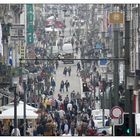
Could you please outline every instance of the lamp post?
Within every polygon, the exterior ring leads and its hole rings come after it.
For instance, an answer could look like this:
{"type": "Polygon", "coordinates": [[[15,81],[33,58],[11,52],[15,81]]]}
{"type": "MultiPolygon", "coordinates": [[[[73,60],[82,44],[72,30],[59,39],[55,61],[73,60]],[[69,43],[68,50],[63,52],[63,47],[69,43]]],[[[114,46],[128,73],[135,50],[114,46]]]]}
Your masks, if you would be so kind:
{"type": "Polygon", "coordinates": [[[14,85],[14,135],[17,136],[17,96],[16,89],[16,85],[14,85]]]}
{"type": "Polygon", "coordinates": [[[24,95],[24,136],[26,136],[26,104],[27,98],[26,100],[27,96],[26,94],[27,88],[27,75],[23,75],[22,79],[23,77],[23,81],[24,95]]]}
{"type": "Polygon", "coordinates": [[[132,99],[133,95],[132,97],[133,93],[134,85],[135,80],[133,76],[128,76],[127,79],[127,88],[129,92],[129,124],[130,132],[130,136],[132,136],[132,131],[133,127],[131,126],[133,126],[132,121],[132,109],[133,103],[132,99]]]}
{"type": "Polygon", "coordinates": [[[12,85],[13,83],[12,88],[12,89],[14,93],[14,136],[17,136],[17,130],[18,126],[17,117],[17,88],[18,90],[17,85],[18,84],[16,79],[14,77],[12,80],[12,85]]]}

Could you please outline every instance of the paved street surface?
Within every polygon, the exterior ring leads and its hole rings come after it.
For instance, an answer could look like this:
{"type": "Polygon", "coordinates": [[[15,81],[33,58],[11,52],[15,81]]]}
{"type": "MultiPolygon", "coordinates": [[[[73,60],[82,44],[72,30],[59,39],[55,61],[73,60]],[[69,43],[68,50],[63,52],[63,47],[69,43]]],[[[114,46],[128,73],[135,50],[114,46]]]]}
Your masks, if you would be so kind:
{"type": "MultiPolygon", "coordinates": [[[[54,78],[56,82],[56,87],[54,95],[55,98],[57,98],[59,93],[60,95],[61,93],[63,100],[67,94],[68,95],[69,95],[70,98],[70,94],[74,89],[76,93],[77,92],[81,93],[82,89],[81,91],[81,81],[80,77],[77,76],[77,72],[76,71],[77,67],[76,65],[78,61],[76,59],[74,63],[75,64],[63,64],[63,62],[59,62],[59,66],[57,70],[55,76],[54,74],[54,78]],[[66,80],[68,80],[70,84],[69,90],[67,93],[65,88],[65,92],[63,93],[60,92],[60,84],[63,79],[65,83],[66,80]],[[64,67],[68,67],[71,66],[71,76],[68,76],[68,72],[67,75],[66,77],[63,73],[64,67]]],[[[71,37],[69,32],[71,28],[70,23],[70,21],[71,17],[63,17],[63,14],[62,16],[65,20],[65,22],[66,26],[64,36],[65,34],[65,38],[71,38],[72,36],[71,37]]],[[[75,54],[76,58],[80,58],[80,52],[77,54],[75,54]]]]}
{"type": "MultiPolygon", "coordinates": [[[[81,82],[80,77],[77,76],[77,72],[76,71],[77,68],[76,63],[77,65],[76,59],[74,64],[63,64],[63,62],[58,62],[60,63],[57,72],[56,70],[56,74],[54,76],[56,83],[56,87],[54,95],[54,96],[56,99],[59,92],[60,94],[60,83],[63,79],[65,83],[66,80],[68,80],[70,84],[69,92],[66,92],[66,89],[64,93],[61,93],[61,94],[63,98],[64,100],[64,98],[67,94],[70,95],[70,94],[74,89],[76,92],[80,92],[81,94],[81,82]],[[63,73],[63,72],[65,65],[66,67],[71,66],[72,71],[71,72],[71,76],[68,76],[68,72],[66,77],[63,73]]],[[[77,55],[77,58],[81,56],[79,55],[77,55]]]]}

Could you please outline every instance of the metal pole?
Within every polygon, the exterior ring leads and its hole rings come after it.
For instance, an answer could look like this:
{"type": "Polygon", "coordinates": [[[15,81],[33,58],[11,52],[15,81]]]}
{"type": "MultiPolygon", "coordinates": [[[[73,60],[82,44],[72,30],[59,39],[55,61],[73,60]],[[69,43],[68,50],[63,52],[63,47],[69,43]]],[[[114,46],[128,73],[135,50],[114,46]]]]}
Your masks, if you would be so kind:
{"type": "Polygon", "coordinates": [[[109,90],[109,107],[111,111],[112,108],[112,80],[110,80],[109,85],[110,89],[109,90]]]}
{"type": "Polygon", "coordinates": [[[14,86],[14,136],[17,136],[17,99],[16,86],[14,86]]]}
{"type": "MultiPolygon", "coordinates": [[[[119,94],[119,61],[118,60],[114,60],[114,88],[115,100],[114,101],[115,105],[118,105],[119,96],[118,92],[119,94]]],[[[119,29],[117,25],[115,25],[114,28],[114,57],[117,58],[118,58],[118,52],[119,42],[118,44],[119,40],[119,29]]]]}
{"type": "Polygon", "coordinates": [[[125,5],[125,60],[126,58],[125,65],[125,99],[126,97],[125,104],[125,112],[128,112],[129,108],[128,104],[128,100],[129,96],[128,98],[129,92],[127,88],[127,76],[129,75],[129,71],[130,67],[129,68],[130,64],[130,16],[129,18],[130,14],[129,11],[130,13],[130,4],[126,4],[128,5],[125,5]]]}
{"type": "Polygon", "coordinates": [[[133,88],[134,87],[130,87],[129,92],[129,105],[130,103],[129,110],[129,124],[130,132],[130,136],[134,135],[132,133],[133,130],[131,129],[133,129],[132,124],[132,106],[133,106],[132,102],[133,88]]]}
{"type": "Polygon", "coordinates": [[[96,89],[95,78],[94,76],[94,96],[93,94],[94,98],[94,110],[96,106],[96,90],[95,92],[96,89]]]}
{"type": "Polygon", "coordinates": [[[21,67],[21,84],[23,84],[23,88],[24,88],[24,104],[23,104],[24,136],[26,136],[26,84],[25,81],[23,82],[23,77],[22,77],[22,62],[20,58],[20,67],[21,67]],[[22,83],[23,82],[23,83],[22,83]]]}
{"type": "Polygon", "coordinates": [[[103,101],[102,99],[103,107],[102,109],[103,113],[103,117],[102,115],[103,119],[103,128],[105,125],[105,119],[104,121],[105,117],[104,119],[105,113],[105,111],[104,104],[105,106],[104,102],[104,98],[105,100],[104,95],[105,91],[103,89],[103,101]]]}
{"type": "Polygon", "coordinates": [[[23,82],[24,90],[24,136],[26,136],[26,88],[27,84],[26,86],[26,81],[23,82]]]}
{"type": "Polygon", "coordinates": [[[104,97],[106,87],[105,83],[105,79],[104,81],[103,79],[102,84],[103,88],[102,86],[103,90],[102,103],[102,118],[103,124],[102,124],[104,128],[105,124],[105,104],[104,99],[105,101],[105,95],[104,97]]]}

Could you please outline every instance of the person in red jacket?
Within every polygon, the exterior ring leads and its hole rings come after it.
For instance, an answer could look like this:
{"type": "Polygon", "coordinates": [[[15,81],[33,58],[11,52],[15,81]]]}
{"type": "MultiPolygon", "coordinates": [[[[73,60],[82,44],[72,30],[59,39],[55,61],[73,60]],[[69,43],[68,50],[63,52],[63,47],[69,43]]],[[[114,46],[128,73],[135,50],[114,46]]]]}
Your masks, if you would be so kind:
{"type": "Polygon", "coordinates": [[[64,109],[64,103],[61,103],[60,107],[63,111],[64,109]]]}
{"type": "Polygon", "coordinates": [[[94,136],[94,130],[90,127],[89,129],[88,127],[87,136],[94,136]]]}

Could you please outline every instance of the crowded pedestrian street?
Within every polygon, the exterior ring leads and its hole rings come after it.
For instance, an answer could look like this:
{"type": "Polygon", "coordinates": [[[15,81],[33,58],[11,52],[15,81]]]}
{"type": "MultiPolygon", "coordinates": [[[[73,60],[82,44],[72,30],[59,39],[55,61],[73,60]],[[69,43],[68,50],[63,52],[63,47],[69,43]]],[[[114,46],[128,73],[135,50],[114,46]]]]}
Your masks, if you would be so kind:
{"type": "Polygon", "coordinates": [[[140,43],[138,36],[140,35],[139,30],[140,4],[60,4],[49,4],[0,4],[0,136],[76,136],[140,136],[140,115],[139,76],[140,72],[139,67],[139,50],[137,47],[140,43]],[[132,8],[132,13],[131,20],[127,18],[130,12],[132,8]],[[131,29],[130,24],[134,30],[131,37],[131,29]],[[130,40],[138,41],[130,43],[130,40]]]}

